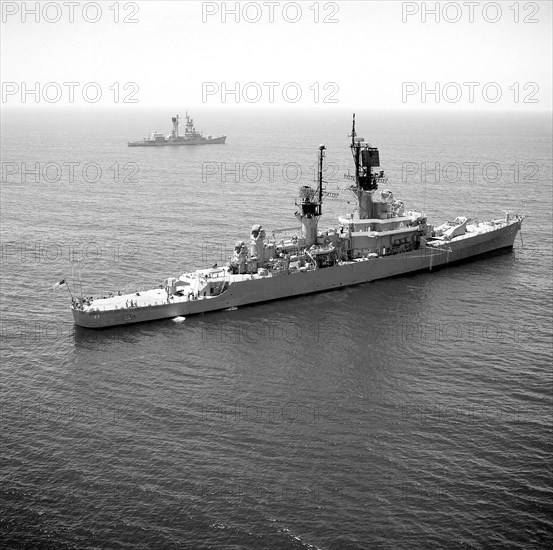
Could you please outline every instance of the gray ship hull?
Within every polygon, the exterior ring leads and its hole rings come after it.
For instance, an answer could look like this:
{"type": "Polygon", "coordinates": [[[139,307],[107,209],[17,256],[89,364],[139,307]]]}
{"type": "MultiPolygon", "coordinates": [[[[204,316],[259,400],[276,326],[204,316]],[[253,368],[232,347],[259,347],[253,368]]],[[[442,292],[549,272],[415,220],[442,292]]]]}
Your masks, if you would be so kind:
{"type": "Polygon", "coordinates": [[[233,282],[221,295],[174,303],[101,311],[88,311],[73,309],[74,320],[77,325],[89,328],[98,328],[191,315],[325,291],[415,272],[427,270],[454,263],[460,262],[498,250],[512,248],[516,236],[521,226],[521,219],[499,228],[473,236],[427,246],[418,250],[387,256],[343,262],[331,267],[302,272],[285,272],[276,276],[233,282]]]}
{"type": "Polygon", "coordinates": [[[226,144],[226,136],[220,136],[212,139],[205,138],[185,140],[172,140],[172,139],[165,141],[150,141],[146,140],[144,141],[128,142],[128,147],[166,147],[181,146],[204,145],[226,144]]]}

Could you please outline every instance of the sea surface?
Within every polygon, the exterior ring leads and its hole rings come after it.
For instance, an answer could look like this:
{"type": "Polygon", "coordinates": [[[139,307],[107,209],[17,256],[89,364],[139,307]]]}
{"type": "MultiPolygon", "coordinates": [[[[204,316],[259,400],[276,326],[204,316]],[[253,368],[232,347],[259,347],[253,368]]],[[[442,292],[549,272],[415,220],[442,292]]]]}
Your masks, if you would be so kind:
{"type": "Polygon", "coordinates": [[[506,209],[527,216],[512,251],[456,266],[304,297],[198,316],[95,331],[73,326],[69,291],[78,296],[152,287],[190,268],[224,263],[238,240],[248,241],[252,224],[261,223],[267,232],[297,226],[294,201],[299,186],[312,184],[319,144],[327,146],[326,189],[339,195],[325,200],[320,228],[336,225],[335,217],[352,209],[343,176],[352,166],[349,140],[351,113],[345,110],[298,111],[196,110],[196,126],[207,134],[229,136],[224,146],[168,148],[127,148],[126,143],[155,131],[170,131],[172,111],[12,108],[2,113],[1,298],[2,302],[0,544],[3,548],[76,549],[312,549],[549,548],[553,547],[552,480],[552,139],[550,114],[498,113],[449,114],[357,111],[357,132],[378,149],[390,190],[410,209],[423,209],[436,226],[461,214],[479,219],[502,218],[506,209]],[[53,290],[63,278],[69,284],[53,290]]]}

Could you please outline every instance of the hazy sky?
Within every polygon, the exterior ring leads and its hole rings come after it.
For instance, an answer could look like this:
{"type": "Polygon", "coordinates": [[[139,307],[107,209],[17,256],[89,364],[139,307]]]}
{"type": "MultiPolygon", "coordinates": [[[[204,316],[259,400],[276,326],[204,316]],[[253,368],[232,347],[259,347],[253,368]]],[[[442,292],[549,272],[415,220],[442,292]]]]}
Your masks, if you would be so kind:
{"type": "MultiPolygon", "coordinates": [[[[103,95],[96,105],[121,105],[124,98],[137,101],[140,107],[161,107],[165,105],[269,107],[272,94],[275,105],[359,108],[423,109],[427,108],[552,110],[552,2],[402,2],[398,1],[298,2],[199,2],[187,0],[120,2],[109,1],[68,6],[66,2],[2,2],[1,50],[2,108],[21,104],[23,91],[39,86],[39,105],[68,105],[71,86],[76,106],[93,102],[99,89],[103,95]],[[439,23],[431,12],[436,3],[441,13],[439,23]],[[430,91],[439,82],[439,103],[430,91]],[[239,96],[223,92],[237,87],[239,96]],[[231,12],[238,5],[240,22],[231,12]],[[83,87],[91,83],[85,90],[90,102],[83,100],[83,87]],[[124,18],[138,22],[123,22],[124,18]]],[[[26,104],[35,105],[34,94],[25,95],[26,104]]]]}

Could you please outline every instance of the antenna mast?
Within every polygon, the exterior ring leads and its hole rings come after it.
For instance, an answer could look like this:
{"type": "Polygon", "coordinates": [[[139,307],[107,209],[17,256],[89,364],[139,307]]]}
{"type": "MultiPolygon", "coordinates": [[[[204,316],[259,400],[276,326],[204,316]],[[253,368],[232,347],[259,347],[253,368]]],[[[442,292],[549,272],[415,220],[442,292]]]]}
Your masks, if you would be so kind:
{"type": "Polygon", "coordinates": [[[355,114],[353,114],[352,135],[351,147],[355,165],[355,178],[356,186],[358,191],[362,190],[366,191],[377,190],[379,182],[383,180],[383,173],[379,173],[375,172],[375,168],[379,167],[379,153],[377,148],[368,146],[368,144],[362,145],[364,138],[357,137],[355,129],[355,114]]]}
{"type": "Polygon", "coordinates": [[[179,115],[174,116],[176,117],[172,117],[173,128],[172,131],[172,136],[175,140],[176,139],[179,137],[178,131],[179,121],[179,115]]]}
{"type": "Polygon", "coordinates": [[[318,215],[322,214],[323,190],[323,160],[325,155],[325,151],[326,147],[323,145],[319,145],[319,155],[318,184],[318,201],[319,205],[318,210],[318,215]]]}
{"type": "Polygon", "coordinates": [[[357,188],[360,188],[359,174],[360,170],[360,151],[361,149],[360,140],[356,142],[355,117],[355,113],[353,114],[352,131],[351,136],[352,140],[351,145],[352,154],[354,159],[355,169],[355,180],[357,188]]]}

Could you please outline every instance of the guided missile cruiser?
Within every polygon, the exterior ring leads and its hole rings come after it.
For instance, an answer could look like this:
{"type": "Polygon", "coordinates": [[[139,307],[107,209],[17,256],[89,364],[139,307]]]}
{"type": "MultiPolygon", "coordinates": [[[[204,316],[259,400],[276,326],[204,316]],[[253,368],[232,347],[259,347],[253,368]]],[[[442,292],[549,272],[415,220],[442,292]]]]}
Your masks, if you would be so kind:
{"type": "Polygon", "coordinates": [[[407,209],[387,186],[387,177],[380,165],[379,150],[357,137],[354,114],[350,145],[355,169],[344,190],[354,198],[354,210],[339,219],[336,227],[321,229],[319,225],[325,196],[329,195],[324,188],[323,167],[326,150],[324,145],[319,145],[317,182],[300,187],[295,201],[297,225],[293,232],[283,236],[267,230],[256,220],[252,226],[248,241],[238,241],[226,265],[187,272],[162,279],[156,288],[98,299],[72,297],[72,313],[76,324],[82,327],[98,328],[193,315],[316,293],[420,271],[428,271],[503,249],[511,249],[523,221],[521,215],[508,213],[503,218],[480,222],[460,215],[437,226],[429,223],[424,212],[407,209]]]}
{"type": "Polygon", "coordinates": [[[170,146],[198,145],[217,144],[225,144],[227,135],[223,135],[214,137],[210,135],[204,137],[202,132],[196,130],[193,119],[189,116],[187,111],[185,118],[186,120],[184,135],[179,133],[179,123],[180,119],[179,115],[172,117],[172,131],[170,135],[165,135],[164,133],[156,132],[152,133],[149,137],[139,141],[128,142],[128,147],[147,147],[170,146]]]}

